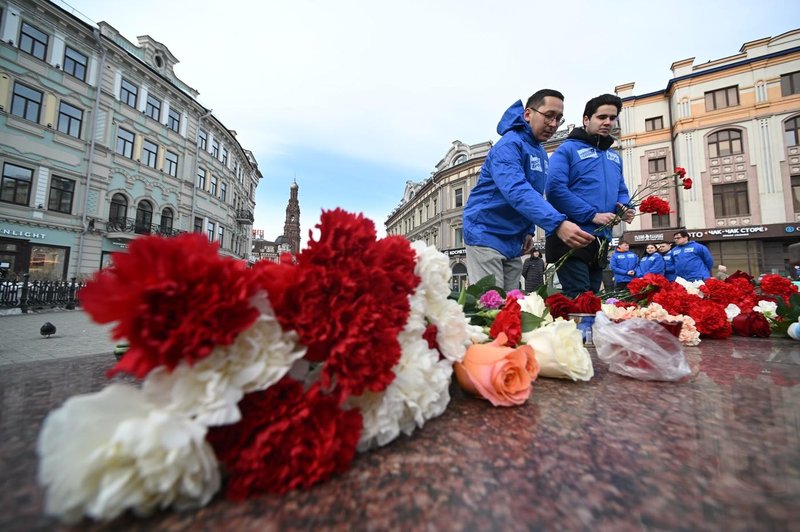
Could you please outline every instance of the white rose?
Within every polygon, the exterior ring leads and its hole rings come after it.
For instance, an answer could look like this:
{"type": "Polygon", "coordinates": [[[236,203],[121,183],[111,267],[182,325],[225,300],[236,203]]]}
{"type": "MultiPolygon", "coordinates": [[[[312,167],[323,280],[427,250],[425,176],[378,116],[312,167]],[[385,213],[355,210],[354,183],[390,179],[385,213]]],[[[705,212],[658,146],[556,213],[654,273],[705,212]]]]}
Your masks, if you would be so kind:
{"type": "Polygon", "coordinates": [[[575,322],[558,319],[552,323],[523,334],[522,341],[533,347],[536,359],[540,366],[539,376],[561,378],[569,378],[573,380],[590,380],[594,374],[590,354],[583,344],[583,338],[575,322]]]}
{"type": "MultiPolygon", "coordinates": [[[[539,317],[543,317],[547,308],[544,299],[536,293],[532,293],[517,301],[522,311],[526,312],[539,317]]],[[[544,323],[549,323],[553,321],[552,316],[548,313],[544,323]]]]}
{"type": "Polygon", "coordinates": [[[753,311],[762,313],[767,318],[776,318],[777,304],[771,301],[761,300],[757,306],[753,307],[753,311]]]}
{"type": "Polygon", "coordinates": [[[45,512],[71,523],[77,522],[84,514],[96,520],[111,520],[130,508],[139,515],[148,515],[155,510],[172,506],[180,510],[204,506],[219,488],[220,482],[219,470],[213,450],[205,441],[206,428],[186,417],[155,408],[138,389],[122,384],[112,384],[96,394],[74,396],[47,416],[38,440],[39,468],[38,481],[47,488],[45,512]]]}

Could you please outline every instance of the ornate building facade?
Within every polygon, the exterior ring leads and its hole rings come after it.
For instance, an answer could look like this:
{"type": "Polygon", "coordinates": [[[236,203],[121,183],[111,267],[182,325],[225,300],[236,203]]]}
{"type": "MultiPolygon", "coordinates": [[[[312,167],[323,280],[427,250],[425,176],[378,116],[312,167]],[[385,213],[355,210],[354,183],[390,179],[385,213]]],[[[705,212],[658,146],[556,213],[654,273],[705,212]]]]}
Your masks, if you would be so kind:
{"type": "Polygon", "coordinates": [[[178,61],[164,44],[144,35],[134,45],[107,23],[91,24],[44,0],[0,1],[0,229],[0,260],[17,273],[28,273],[34,278],[85,277],[107,264],[112,252],[124,250],[129,242],[141,234],[173,235],[186,231],[202,232],[220,244],[220,253],[245,259],[249,256],[256,188],[261,177],[254,155],[237,141],[236,134],[197,101],[198,92],[176,77],[173,68],[178,61]]]}
{"type": "Polygon", "coordinates": [[[616,86],[616,93],[623,98],[624,106],[620,118],[620,147],[629,188],[633,190],[654,179],[671,174],[675,166],[684,167],[695,183],[690,190],[667,189],[662,194],[675,211],[666,216],[644,215],[626,228],[624,237],[635,246],[663,240],[671,241],[674,232],[683,227],[697,240],[708,246],[717,264],[754,273],[788,273],[787,245],[800,240],[800,34],[800,29],[744,43],[738,54],[696,65],[693,58],[677,61],[671,65],[673,75],[664,90],[635,96],[633,83],[616,86]]]}

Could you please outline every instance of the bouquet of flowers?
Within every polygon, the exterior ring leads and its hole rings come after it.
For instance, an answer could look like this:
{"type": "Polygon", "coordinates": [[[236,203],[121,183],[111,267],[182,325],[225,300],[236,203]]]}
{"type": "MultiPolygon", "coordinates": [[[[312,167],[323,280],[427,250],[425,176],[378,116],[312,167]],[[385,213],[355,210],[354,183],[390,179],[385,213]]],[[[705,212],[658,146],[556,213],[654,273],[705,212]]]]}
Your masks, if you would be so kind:
{"type": "Polygon", "coordinates": [[[46,488],[46,512],[73,523],[85,515],[100,520],[112,519],[129,509],[143,516],[166,506],[182,509],[205,505],[225,481],[226,496],[237,501],[261,492],[279,493],[311,486],[347,469],[357,451],[387,444],[402,433],[407,435],[446,409],[453,364],[460,362],[473,339],[483,340],[479,328],[470,326],[459,305],[448,298],[449,260],[431,247],[395,236],[377,240],[373,222],[338,209],[322,213],[319,236],[292,261],[260,262],[250,269],[243,262],[218,256],[217,246],[196,232],[175,238],[145,237],[134,240],[126,254],[116,254],[112,268],[102,270],[79,296],[86,311],[99,323],[116,322],[113,337],[126,340],[130,346],[109,374],[126,373],[143,380],[140,387],[116,381],[97,393],[73,397],[47,416],[38,440],[39,480],[46,488]]]}

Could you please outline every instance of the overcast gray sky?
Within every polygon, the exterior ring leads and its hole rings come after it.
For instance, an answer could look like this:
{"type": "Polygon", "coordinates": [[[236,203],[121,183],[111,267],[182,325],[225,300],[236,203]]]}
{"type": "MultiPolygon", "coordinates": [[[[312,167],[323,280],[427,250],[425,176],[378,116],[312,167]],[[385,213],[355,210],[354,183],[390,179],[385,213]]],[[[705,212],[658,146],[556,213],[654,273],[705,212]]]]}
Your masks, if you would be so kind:
{"type": "Polygon", "coordinates": [[[369,0],[155,1],[68,0],[69,4],[94,22],[107,21],[132,42],[145,33],[168,47],[180,62],[174,70],[181,79],[200,92],[199,102],[212,109],[225,126],[237,131],[240,143],[255,154],[264,177],[258,189],[255,226],[272,239],[282,233],[289,186],[296,175],[299,187],[303,239],[318,220],[320,210],[339,206],[372,217],[382,234],[385,218],[400,201],[406,180],[424,180],[456,139],[471,144],[497,138],[495,126],[506,107],[545,86],[564,92],[566,122],[578,123],[586,100],[626,82],[635,82],[636,95],[666,88],[672,62],[694,56],[696,64],[738,53],[743,42],[780,34],[800,26],[796,2],[772,0],[674,1],[668,3],[510,0],[506,2],[414,0],[395,1],[369,0]]]}

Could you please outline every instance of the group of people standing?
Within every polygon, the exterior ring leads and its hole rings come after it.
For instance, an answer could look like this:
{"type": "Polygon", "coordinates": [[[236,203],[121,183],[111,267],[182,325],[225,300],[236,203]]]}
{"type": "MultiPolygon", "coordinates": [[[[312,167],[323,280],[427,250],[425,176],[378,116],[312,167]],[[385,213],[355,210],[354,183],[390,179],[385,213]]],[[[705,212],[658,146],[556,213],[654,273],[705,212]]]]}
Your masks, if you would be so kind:
{"type": "MultiPolygon", "coordinates": [[[[583,127],[575,128],[549,159],[542,143],[549,140],[563,122],[564,96],[556,90],[544,89],[536,92],[524,103],[519,100],[507,109],[498,123],[497,131],[501,138],[490,150],[464,208],[463,231],[469,280],[473,283],[491,274],[506,291],[517,288],[524,269],[520,256],[529,252],[536,226],[543,228],[546,234],[545,252],[548,262],[559,262],[558,277],[565,295],[575,297],[586,291],[599,292],[607,259],[612,225],[620,220],[631,222],[635,215],[624,179],[622,157],[611,147],[614,141],[611,131],[622,109],[622,99],[612,94],[597,95],[586,103],[583,113],[583,127]]],[[[683,271],[692,278],[706,278],[711,265],[710,253],[705,247],[688,240],[688,234],[677,232],[675,242],[676,248],[655,258],[656,248],[641,261],[633,254],[637,261],[622,271],[620,282],[637,274],[637,270],[657,271],[661,266],[666,274],[683,271]]],[[[529,260],[525,269],[526,290],[543,282],[544,264],[540,256],[529,260]]]]}
{"type": "Polygon", "coordinates": [[[561,261],[558,274],[564,294],[572,298],[588,290],[598,291],[602,282],[602,272],[606,265],[607,245],[611,235],[611,224],[618,218],[630,222],[636,213],[629,206],[629,194],[623,178],[622,158],[611,147],[614,141],[611,131],[622,108],[621,98],[607,93],[586,102],[583,114],[583,127],[575,128],[549,159],[541,143],[548,140],[563,122],[564,96],[553,89],[543,89],[533,94],[524,105],[520,100],[507,109],[496,128],[501,138],[491,149],[465,207],[463,217],[463,232],[470,283],[474,283],[491,273],[506,290],[517,288],[523,267],[520,256],[528,252],[527,246],[537,226],[542,227],[547,235],[545,253],[549,262],[561,261]]]}
{"type": "MultiPolygon", "coordinates": [[[[713,264],[713,259],[707,247],[690,239],[688,232],[684,231],[677,231],[673,238],[675,246],[666,241],[657,244],[647,244],[645,253],[641,258],[629,249],[629,244],[623,240],[619,242],[617,247],[610,259],[610,267],[612,271],[616,288],[626,288],[631,280],[649,273],[662,275],[672,282],[679,276],[688,281],[704,280],[710,277],[713,264]]],[[[724,266],[720,266],[720,272],[725,273],[724,266]]]]}

